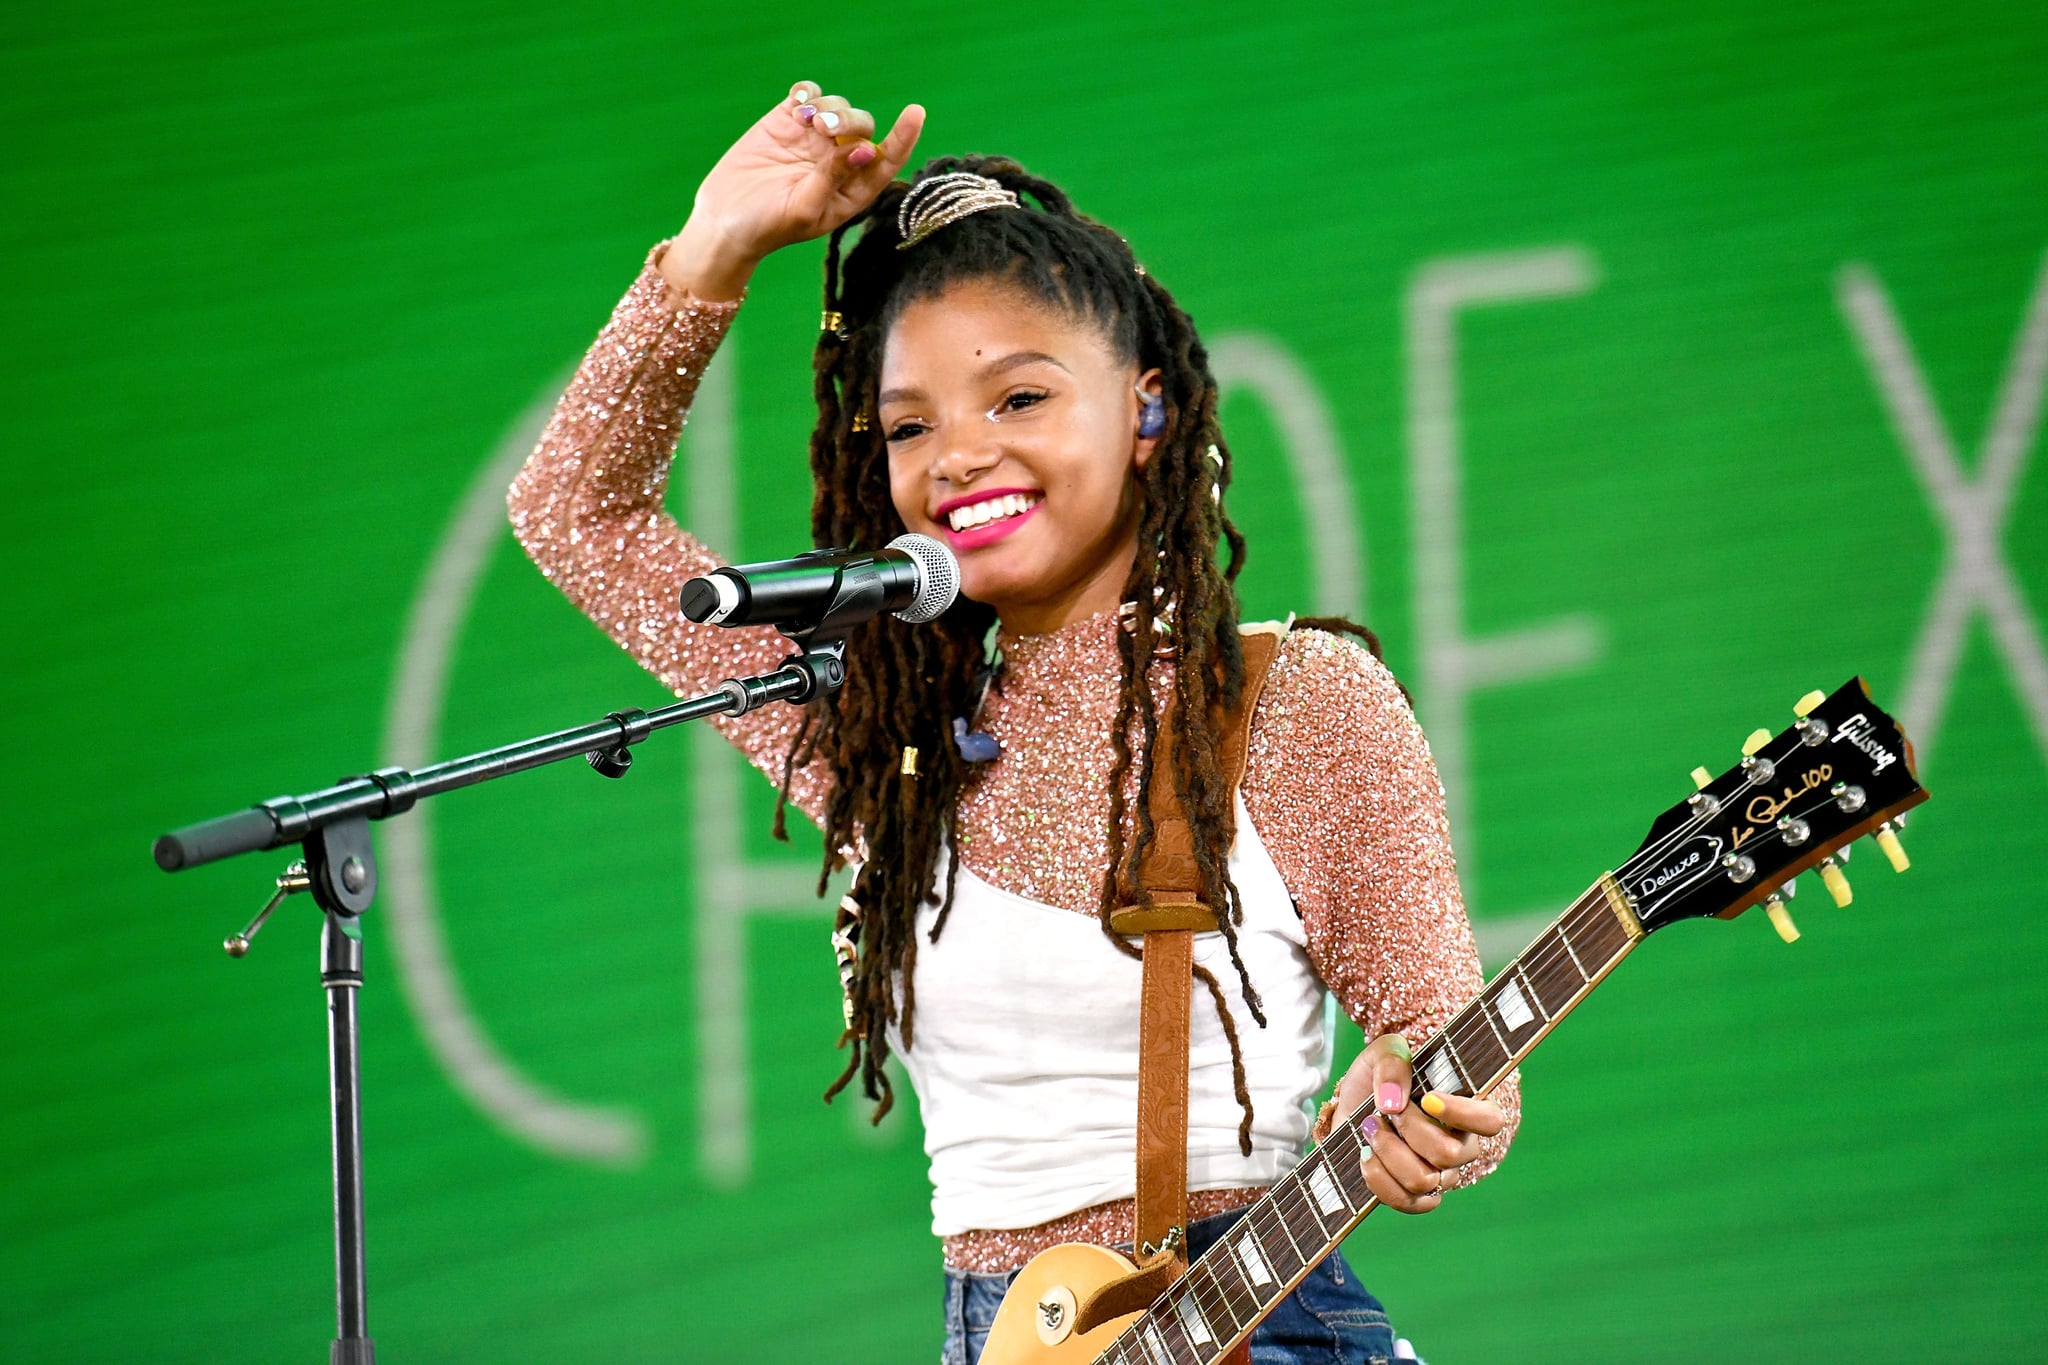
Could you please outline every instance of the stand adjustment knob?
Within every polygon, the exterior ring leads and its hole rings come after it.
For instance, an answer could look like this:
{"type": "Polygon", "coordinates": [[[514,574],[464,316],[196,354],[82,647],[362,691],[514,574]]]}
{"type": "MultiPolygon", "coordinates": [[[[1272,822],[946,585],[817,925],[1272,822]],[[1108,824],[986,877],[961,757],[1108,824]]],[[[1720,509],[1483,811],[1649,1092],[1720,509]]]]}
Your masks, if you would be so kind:
{"type": "MultiPolygon", "coordinates": [[[[311,890],[311,880],[305,861],[293,861],[276,879],[276,890],[265,905],[242,931],[223,940],[223,948],[229,957],[241,958],[248,952],[251,942],[273,912],[288,895],[311,890]]],[[[356,876],[361,877],[362,873],[359,867],[356,876]]],[[[349,875],[344,865],[344,878],[349,875]]]]}

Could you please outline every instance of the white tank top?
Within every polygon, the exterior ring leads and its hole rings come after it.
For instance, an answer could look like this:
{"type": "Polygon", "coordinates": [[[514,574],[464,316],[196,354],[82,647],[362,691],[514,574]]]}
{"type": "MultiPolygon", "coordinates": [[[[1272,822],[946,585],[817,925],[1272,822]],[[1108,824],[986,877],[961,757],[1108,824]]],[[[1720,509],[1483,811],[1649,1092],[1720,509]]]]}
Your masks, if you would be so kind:
{"type": "MultiPolygon", "coordinates": [[[[913,1049],[904,1050],[893,1027],[889,1038],[918,1095],[933,1183],[933,1234],[1030,1227],[1095,1204],[1134,1197],[1141,966],[1108,941],[1096,919],[1000,890],[962,866],[947,924],[937,943],[928,941],[936,906],[920,911],[913,1049]]],[[[1323,985],[1306,958],[1303,928],[1285,887],[1238,796],[1235,840],[1227,866],[1244,904],[1238,946],[1268,1017],[1263,1030],[1253,1021],[1221,932],[1197,935],[1194,958],[1220,982],[1239,1033],[1254,1115],[1251,1156],[1241,1155],[1229,1046],[1206,986],[1193,984],[1187,1173],[1189,1190],[1266,1186],[1299,1160],[1311,1126],[1310,1100],[1328,1081],[1328,1052],[1323,985]]],[[[947,864],[943,850],[936,873],[942,886],[947,864]]]]}

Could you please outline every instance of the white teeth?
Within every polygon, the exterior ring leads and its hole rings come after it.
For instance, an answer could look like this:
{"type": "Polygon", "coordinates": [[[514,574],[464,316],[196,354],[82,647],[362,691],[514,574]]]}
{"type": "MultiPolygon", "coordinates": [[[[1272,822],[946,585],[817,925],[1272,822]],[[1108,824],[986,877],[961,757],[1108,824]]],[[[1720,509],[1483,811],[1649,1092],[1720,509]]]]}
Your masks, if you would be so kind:
{"type": "Polygon", "coordinates": [[[949,526],[956,531],[970,529],[1000,518],[1017,515],[1035,505],[1036,497],[1024,494],[1010,494],[954,509],[948,514],[949,526]]]}

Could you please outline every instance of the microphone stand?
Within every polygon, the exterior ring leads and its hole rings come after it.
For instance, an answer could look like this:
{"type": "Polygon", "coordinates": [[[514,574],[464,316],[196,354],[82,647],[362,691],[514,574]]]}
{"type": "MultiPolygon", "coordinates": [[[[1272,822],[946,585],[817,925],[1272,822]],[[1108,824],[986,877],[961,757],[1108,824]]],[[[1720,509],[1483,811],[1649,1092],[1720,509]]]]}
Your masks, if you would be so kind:
{"type": "Polygon", "coordinates": [[[299,796],[281,797],[159,837],[152,851],[158,866],[173,872],[243,853],[299,844],[302,854],[276,880],[276,892],[248,925],[223,943],[228,956],[241,958],[274,910],[291,894],[309,891],[325,916],[321,940],[321,982],[328,999],[337,1321],[329,1365],[374,1365],[375,1353],[367,1322],[356,1002],[364,978],[360,918],[375,896],[378,873],[368,823],[404,813],[421,799],[581,755],[599,775],[620,779],[631,767],[631,749],[657,730],[704,717],[742,714],[777,701],[802,704],[836,690],[845,680],[846,622],[827,622],[804,630],[785,630],[799,649],[771,673],[727,680],[711,693],[649,711],[632,708],[611,712],[601,721],[544,735],[412,771],[390,766],[299,796]]]}

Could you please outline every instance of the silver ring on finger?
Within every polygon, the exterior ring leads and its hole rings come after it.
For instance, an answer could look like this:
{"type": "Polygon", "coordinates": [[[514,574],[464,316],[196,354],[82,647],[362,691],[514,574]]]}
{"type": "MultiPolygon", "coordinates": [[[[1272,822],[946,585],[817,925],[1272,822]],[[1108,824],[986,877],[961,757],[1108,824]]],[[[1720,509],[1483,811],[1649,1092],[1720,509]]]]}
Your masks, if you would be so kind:
{"type": "Polygon", "coordinates": [[[1445,1172],[1439,1169],[1434,1172],[1434,1183],[1430,1193],[1440,1197],[1444,1191],[1444,1178],[1445,1172]]]}

